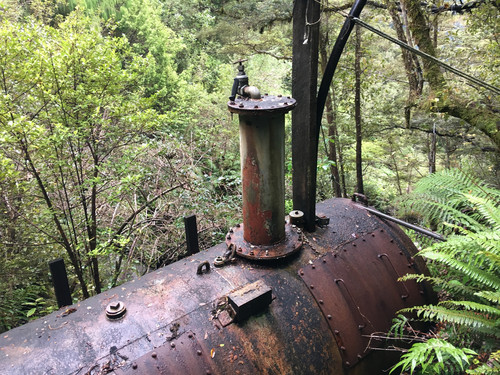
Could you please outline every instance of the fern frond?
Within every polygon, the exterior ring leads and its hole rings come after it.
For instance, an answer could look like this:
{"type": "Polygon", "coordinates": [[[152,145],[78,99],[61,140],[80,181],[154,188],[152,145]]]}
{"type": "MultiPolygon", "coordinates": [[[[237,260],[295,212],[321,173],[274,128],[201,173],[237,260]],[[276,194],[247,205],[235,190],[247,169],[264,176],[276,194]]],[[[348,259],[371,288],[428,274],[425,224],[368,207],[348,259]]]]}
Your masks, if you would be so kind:
{"type": "Polygon", "coordinates": [[[497,207],[500,203],[499,201],[495,202],[479,197],[469,194],[464,194],[467,198],[473,205],[481,214],[481,215],[493,229],[497,231],[500,230],[500,207],[497,207]]]}
{"type": "Polygon", "coordinates": [[[406,275],[398,279],[398,281],[405,281],[413,279],[417,282],[426,282],[437,286],[441,289],[454,294],[459,294],[465,296],[469,296],[473,297],[477,294],[476,290],[466,285],[455,279],[451,280],[446,280],[442,278],[423,275],[424,274],[406,274],[406,275]]]}
{"type": "Polygon", "coordinates": [[[500,303],[500,292],[498,291],[492,292],[494,291],[480,291],[473,294],[479,297],[483,298],[491,302],[491,303],[498,304],[500,303]]]}
{"type": "Polygon", "coordinates": [[[462,308],[468,311],[472,311],[484,314],[490,315],[494,315],[499,316],[500,314],[500,309],[496,308],[496,307],[470,301],[459,301],[449,300],[438,303],[442,306],[447,306],[454,309],[458,308],[462,308]]]}
{"type": "Polygon", "coordinates": [[[437,322],[447,322],[470,328],[479,333],[500,337],[500,330],[498,326],[497,320],[488,319],[483,315],[475,313],[471,311],[450,309],[443,306],[425,305],[400,310],[399,313],[412,312],[416,312],[418,317],[424,321],[437,322]]]}
{"type": "Polygon", "coordinates": [[[431,251],[425,252],[425,257],[441,263],[453,268],[461,272],[477,282],[481,284],[485,287],[492,288],[496,290],[500,290],[500,279],[495,275],[473,266],[463,262],[455,259],[448,254],[444,254],[439,252],[431,251]]]}
{"type": "Polygon", "coordinates": [[[455,369],[463,371],[465,366],[469,364],[470,357],[478,354],[472,350],[465,348],[461,349],[456,347],[444,340],[436,338],[431,338],[425,342],[412,345],[408,352],[402,355],[401,360],[391,369],[390,374],[401,367],[401,371],[410,371],[410,375],[414,373],[419,365],[422,369],[422,373],[430,373],[434,374],[449,373],[450,370],[455,369]]]}

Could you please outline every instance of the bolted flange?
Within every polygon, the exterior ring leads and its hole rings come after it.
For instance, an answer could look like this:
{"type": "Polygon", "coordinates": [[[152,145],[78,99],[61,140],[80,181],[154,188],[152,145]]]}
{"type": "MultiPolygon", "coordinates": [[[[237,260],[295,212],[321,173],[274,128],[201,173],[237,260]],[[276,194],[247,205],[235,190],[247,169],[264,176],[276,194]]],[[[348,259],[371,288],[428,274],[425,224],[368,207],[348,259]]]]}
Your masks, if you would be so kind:
{"type": "Polygon", "coordinates": [[[295,226],[287,222],[285,225],[285,239],[275,244],[267,245],[254,245],[246,241],[243,237],[244,229],[244,225],[240,224],[233,228],[232,229],[233,233],[229,236],[226,237],[226,246],[235,246],[237,255],[244,258],[256,260],[274,260],[286,257],[296,252],[301,249],[303,241],[301,230],[295,226]]]}

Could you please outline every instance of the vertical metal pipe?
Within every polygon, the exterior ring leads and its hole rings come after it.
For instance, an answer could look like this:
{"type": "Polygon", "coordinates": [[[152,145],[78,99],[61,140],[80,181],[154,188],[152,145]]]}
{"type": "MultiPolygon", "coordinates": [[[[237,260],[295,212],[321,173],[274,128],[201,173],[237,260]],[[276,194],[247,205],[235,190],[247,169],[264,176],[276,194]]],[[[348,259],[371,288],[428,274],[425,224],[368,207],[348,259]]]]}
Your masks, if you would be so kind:
{"type": "Polygon", "coordinates": [[[192,215],[187,217],[184,217],[184,221],[186,238],[187,248],[187,255],[192,255],[199,252],[199,246],[197,226],[196,215],[192,215]]]}
{"type": "Polygon", "coordinates": [[[72,299],[67,276],[64,260],[59,258],[49,262],[49,267],[55,292],[55,293],[59,308],[65,306],[72,305],[72,299]]]}
{"type": "Polygon", "coordinates": [[[239,115],[241,168],[243,191],[243,209],[244,239],[248,242],[255,245],[270,245],[282,241],[285,237],[284,172],[284,152],[285,122],[283,113],[274,114],[267,112],[263,112],[258,115],[239,115]]]}
{"type": "Polygon", "coordinates": [[[292,116],[292,153],[293,175],[293,209],[304,211],[305,229],[311,232],[315,230],[315,225],[317,162],[318,145],[316,113],[316,103],[318,68],[319,22],[321,16],[320,9],[321,5],[319,1],[298,0],[294,1],[293,19],[293,46],[292,69],[292,96],[296,99],[298,104],[292,116]]]}

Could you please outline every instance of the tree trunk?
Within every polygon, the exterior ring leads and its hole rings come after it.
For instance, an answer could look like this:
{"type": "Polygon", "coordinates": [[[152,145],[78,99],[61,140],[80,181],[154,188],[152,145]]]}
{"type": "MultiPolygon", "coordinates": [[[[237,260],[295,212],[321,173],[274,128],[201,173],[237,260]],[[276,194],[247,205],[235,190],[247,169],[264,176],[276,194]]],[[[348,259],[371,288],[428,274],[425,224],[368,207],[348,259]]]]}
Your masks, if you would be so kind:
{"type": "Polygon", "coordinates": [[[429,164],[429,174],[435,173],[436,171],[436,140],[435,123],[433,126],[433,132],[429,134],[430,139],[429,146],[428,160],[429,164]]]}
{"type": "MultiPolygon", "coordinates": [[[[406,127],[410,128],[411,110],[419,96],[421,95],[423,87],[423,78],[420,63],[417,56],[413,54],[409,51],[401,47],[402,56],[406,74],[409,85],[409,90],[407,102],[404,109],[405,111],[405,119],[406,127]]],[[[399,13],[396,7],[396,3],[386,0],[387,7],[392,19],[394,27],[396,31],[398,39],[407,44],[412,45],[411,37],[404,32],[407,30],[406,13],[404,8],[402,5],[402,13],[403,23],[401,20],[399,13]],[[405,21],[405,27],[402,26],[405,21]]]]}
{"type": "Polygon", "coordinates": [[[355,114],[356,136],[356,170],[357,184],[356,191],[361,194],[364,194],[362,162],[362,134],[361,101],[361,57],[362,53],[361,48],[361,29],[359,25],[356,25],[355,40],[355,114]]]}
{"type": "Polygon", "coordinates": [[[332,178],[332,185],[335,197],[342,197],[342,190],[341,190],[339,173],[337,155],[336,149],[338,141],[337,132],[336,115],[335,106],[332,99],[332,95],[329,93],[327,97],[326,104],[328,129],[329,143],[329,154],[328,156],[329,160],[333,162],[330,167],[332,178]]]}
{"type": "MultiPolygon", "coordinates": [[[[431,90],[428,103],[429,108],[437,112],[446,113],[450,115],[463,120],[475,127],[489,137],[496,147],[497,151],[500,150],[500,115],[493,110],[484,106],[477,102],[470,102],[467,96],[462,96],[456,95],[447,86],[445,78],[438,65],[427,59],[423,59],[423,65],[424,77],[428,83],[431,90]]],[[[436,52],[433,41],[431,37],[429,23],[424,14],[420,1],[416,0],[402,0],[401,3],[407,10],[409,22],[408,25],[416,44],[421,51],[432,56],[436,56],[436,52]]]]}

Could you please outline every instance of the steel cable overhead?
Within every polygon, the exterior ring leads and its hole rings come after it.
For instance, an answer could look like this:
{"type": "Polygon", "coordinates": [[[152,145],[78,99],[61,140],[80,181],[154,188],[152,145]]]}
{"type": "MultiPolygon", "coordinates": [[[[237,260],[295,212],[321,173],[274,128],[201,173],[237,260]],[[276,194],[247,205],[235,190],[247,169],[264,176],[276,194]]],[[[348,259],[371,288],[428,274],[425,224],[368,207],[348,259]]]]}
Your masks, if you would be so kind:
{"type": "Polygon", "coordinates": [[[449,65],[438,59],[432,56],[412,47],[405,43],[373,27],[356,17],[346,16],[356,23],[370,31],[408,50],[417,55],[432,61],[447,70],[469,81],[494,93],[500,96],[500,89],[488,83],[478,79],[449,65]]]}

